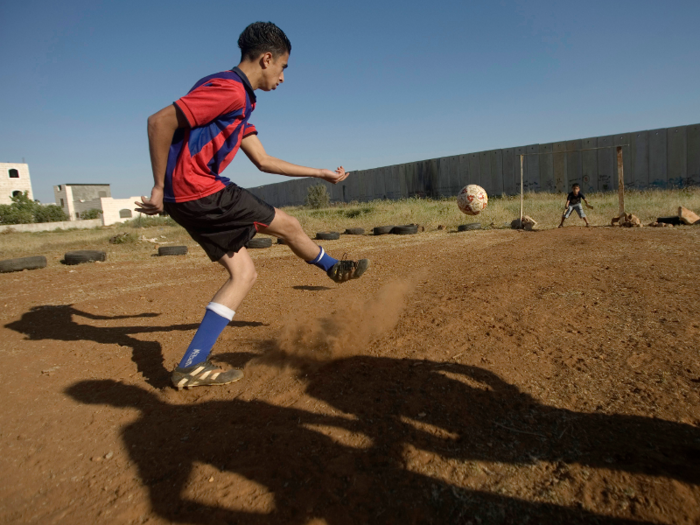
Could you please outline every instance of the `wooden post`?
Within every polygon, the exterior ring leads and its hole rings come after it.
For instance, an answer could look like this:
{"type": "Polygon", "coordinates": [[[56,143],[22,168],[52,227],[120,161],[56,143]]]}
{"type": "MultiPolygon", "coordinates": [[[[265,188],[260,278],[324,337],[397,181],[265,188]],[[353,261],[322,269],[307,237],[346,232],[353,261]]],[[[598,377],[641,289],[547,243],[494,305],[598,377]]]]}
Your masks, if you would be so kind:
{"type": "Polygon", "coordinates": [[[624,195],[624,184],[623,161],[623,157],[622,146],[617,146],[617,156],[618,178],[618,186],[619,208],[619,212],[618,216],[622,216],[625,212],[624,195]]]}
{"type": "Polygon", "coordinates": [[[520,200],[520,228],[523,228],[523,222],[522,224],[524,213],[523,215],[524,202],[523,204],[524,194],[524,170],[523,172],[524,155],[520,154],[520,187],[521,191],[520,200]]]}

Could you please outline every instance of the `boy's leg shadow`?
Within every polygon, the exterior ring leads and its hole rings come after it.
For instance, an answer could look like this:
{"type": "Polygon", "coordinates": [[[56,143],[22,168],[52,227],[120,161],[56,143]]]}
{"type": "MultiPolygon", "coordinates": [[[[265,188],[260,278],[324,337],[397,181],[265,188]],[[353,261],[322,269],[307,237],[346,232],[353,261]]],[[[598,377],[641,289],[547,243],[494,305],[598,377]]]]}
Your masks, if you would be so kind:
{"type": "Polygon", "coordinates": [[[335,360],[308,377],[306,393],[343,412],[355,415],[378,446],[384,447],[388,453],[400,452],[407,444],[445,457],[468,461],[478,460],[514,464],[529,464],[537,459],[674,479],[693,485],[700,485],[700,429],[692,425],[640,416],[576,412],[542,404],[486,369],[453,363],[362,356],[335,360]],[[446,440],[419,429],[407,420],[419,421],[457,437],[453,440],[446,440]]]}
{"type": "Polygon", "coordinates": [[[99,344],[127,347],[132,349],[132,360],[136,365],[137,371],[142,374],[147,382],[155,388],[163,388],[168,384],[170,372],[164,366],[161,343],[153,341],[143,341],[132,336],[136,334],[146,333],[195,330],[200,324],[186,324],[166,326],[120,326],[112,327],[96,326],[75,322],[74,317],[81,317],[95,321],[108,321],[156,317],[160,314],[146,313],[130,315],[107,316],[79,310],[70,305],[49,305],[33,307],[18,320],[7,324],[4,327],[25,335],[27,340],[49,340],[73,342],[84,341],[92,341],[99,344]]]}
{"type": "Polygon", "coordinates": [[[169,521],[180,523],[274,523],[305,524],[319,518],[330,525],[353,523],[465,523],[471,520],[484,523],[609,523],[617,525],[643,522],[598,515],[589,511],[466,489],[408,470],[402,461],[371,445],[367,448],[343,445],[329,435],[314,430],[313,426],[333,427],[351,432],[367,432],[358,422],[345,418],[272,405],[261,401],[225,400],[182,405],[172,404],[137,386],[102,380],[81,382],[68,388],[67,394],[81,403],[139,409],[140,417],[122,429],[125,450],[129,453],[149,494],[153,511],[169,521]],[[222,473],[215,477],[221,485],[208,487],[209,503],[199,502],[196,496],[186,496],[188,485],[200,483],[192,480],[197,464],[211,465],[222,473]],[[240,491],[246,480],[255,484],[256,497],[253,501],[240,491]],[[255,499],[264,494],[271,500],[264,511],[255,512],[255,499]],[[233,479],[226,476],[227,472],[237,475],[233,479]]]}

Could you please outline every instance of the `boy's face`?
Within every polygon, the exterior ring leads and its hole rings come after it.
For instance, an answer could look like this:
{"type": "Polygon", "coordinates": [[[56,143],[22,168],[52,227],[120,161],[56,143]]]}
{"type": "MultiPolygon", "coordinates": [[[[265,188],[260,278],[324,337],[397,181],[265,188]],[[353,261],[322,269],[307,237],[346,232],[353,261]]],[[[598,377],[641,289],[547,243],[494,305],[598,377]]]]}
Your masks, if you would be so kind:
{"type": "Polygon", "coordinates": [[[580,191],[580,188],[578,187],[574,187],[573,189],[573,193],[574,195],[578,195],[580,191]]]}
{"type": "Polygon", "coordinates": [[[284,83],[284,69],[288,68],[289,53],[286,53],[275,58],[271,53],[266,53],[262,58],[264,66],[263,71],[262,81],[259,88],[265,91],[275,90],[279,84],[284,83]]]}

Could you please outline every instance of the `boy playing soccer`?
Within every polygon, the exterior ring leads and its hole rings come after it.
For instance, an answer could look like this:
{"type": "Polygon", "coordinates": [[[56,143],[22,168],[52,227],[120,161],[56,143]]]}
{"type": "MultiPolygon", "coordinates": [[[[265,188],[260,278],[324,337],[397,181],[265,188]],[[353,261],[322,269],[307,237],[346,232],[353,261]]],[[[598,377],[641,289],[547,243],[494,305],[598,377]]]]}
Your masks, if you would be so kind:
{"type": "Polygon", "coordinates": [[[243,378],[240,370],[222,370],[208,360],[212,347],[255,282],[257,275],[245,245],[257,232],[282,238],[298,257],[320,268],[336,283],[358,278],[370,267],[367,259],[338,261],[327,254],[306,235],[295,218],[267,204],[221,175],[240,147],[260,171],[295,177],[316,177],[335,184],[349,176],[342,166],[333,171],[295,165],[273,157],[266,153],[249,118],[256,105],[255,90],[271,91],[284,81],[284,71],[288,63],[291,45],[284,32],[272,23],[257,22],[248,26],[239,37],[238,45],[241,50],[241,61],[236,68],[202,78],[186,95],[148,118],[149,145],[154,181],[151,197],[136,203],[138,211],[151,215],[165,211],[200,244],[212,261],[217,261],[227,269],[229,277],[207,306],[204,318],[185,354],[172,374],[172,382],[178,389],[195,386],[227,384],[243,378]]]}
{"type": "Polygon", "coordinates": [[[588,203],[585,197],[580,191],[580,187],[577,183],[572,185],[572,191],[568,194],[564,212],[562,216],[560,225],[557,227],[562,228],[566,219],[571,215],[572,211],[576,210],[579,217],[583,219],[586,224],[586,228],[590,226],[582,206],[581,201],[583,200],[590,209],[594,208],[588,203]]]}

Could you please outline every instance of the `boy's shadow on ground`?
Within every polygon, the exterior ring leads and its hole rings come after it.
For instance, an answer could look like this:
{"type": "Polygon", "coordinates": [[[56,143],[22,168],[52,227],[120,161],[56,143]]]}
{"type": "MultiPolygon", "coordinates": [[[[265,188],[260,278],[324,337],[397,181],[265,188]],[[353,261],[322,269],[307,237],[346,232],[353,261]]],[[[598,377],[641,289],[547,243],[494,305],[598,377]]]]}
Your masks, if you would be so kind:
{"type": "Polygon", "coordinates": [[[348,523],[461,523],[478,516],[482,523],[641,523],[594,514],[588,511],[461,488],[437,479],[445,463],[431,469],[428,461],[420,467],[406,457],[412,450],[437,455],[466,477],[471,459],[514,464],[546,460],[673,478],[693,485],[700,482],[700,432],[692,426],[639,417],[578,413],[542,405],[485,369],[454,364],[355,356],[314,368],[307,360],[286,356],[279,365],[295,367],[308,382],[307,393],[347,415],[319,415],[300,409],[275,406],[261,401],[210,401],[189,405],[172,405],[138,387],[110,381],[86,381],[68,388],[68,394],[79,402],[141,409],[140,419],[122,429],[125,447],[138,467],[142,482],[148,487],[154,511],[171,522],[306,523],[313,517],[325,519],[330,525],[348,523]],[[184,496],[190,483],[201,489],[205,479],[192,479],[195,462],[208,464],[263,486],[275,501],[265,510],[231,510],[226,504],[239,508],[254,505],[260,494],[241,496],[241,481],[217,475],[219,485],[210,485],[218,505],[208,505],[184,496]]]}
{"type": "MultiPolygon", "coordinates": [[[[18,320],[5,325],[5,327],[23,334],[30,340],[83,341],[93,341],[97,343],[109,345],[118,344],[132,349],[132,360],[148,383],[155,388],[162,388],[169,385],[170,372],[164,367],[161,344],[153,341],[142,341],[131,336],[135,334],[145,333],[196,330],[200,324],[185,324],[165,326],[123,326],[107,327],[76,323],[74,316],[100,321],[113,321],[127,319],[152,318],[161,314],[145,313],[129,315],[105,316],[79,310],[70,305],[47,305],[33,307],[18,320]]],[[[232,326],[259,326],[263,324],[259,322],[233,321],[232,326]]],[[[185,342],[182,351],[187,347],[185,342]]]]}
{"type": "Polygon", "coordinates": [[[446,458],[526,464],[542,460],[672,478],[689,484],[700,484],[700,429],[690,425],[637,416],[577,412],[544,405],[488,370],[462,364],[369,357],[352,357],[330,363],[314,375],[307,388],[307,393],[341,411],[355,415],[372,438],[376,447],[383,447],[386,453],[401,454],[403,447],[391,440],[401,434],[401,443],[409,443],[416,448],[435,452],[446,458]],[[455,437],[447,439],[419,428],[425,423],[455,437]]]}

